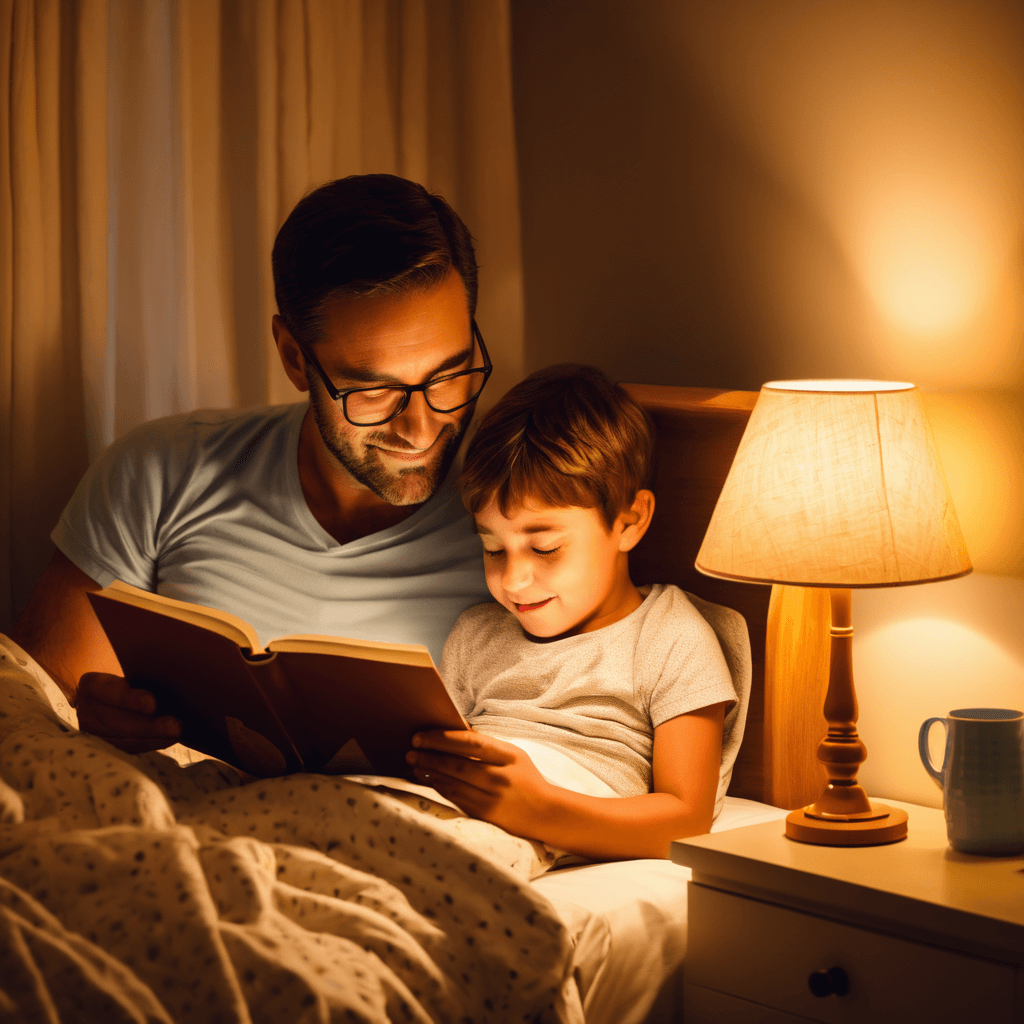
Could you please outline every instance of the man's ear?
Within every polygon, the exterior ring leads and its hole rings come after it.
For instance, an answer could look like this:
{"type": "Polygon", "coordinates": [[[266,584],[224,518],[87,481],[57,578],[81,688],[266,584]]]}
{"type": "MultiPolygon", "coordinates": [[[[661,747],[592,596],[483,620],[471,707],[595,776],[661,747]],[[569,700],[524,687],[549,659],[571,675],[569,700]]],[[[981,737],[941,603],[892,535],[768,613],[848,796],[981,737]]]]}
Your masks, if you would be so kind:
{"type": "Polygon", "coordinates": [[[647,489],[642,489],[637,492],[633,502],[629,509],[620,514],[618,521],[622,524],[622,531],[620,535],[619,550],[625,552],[632,550],[644,535],[649,527],[655,506],[655,498],[653,492],[647,489]]]}
{"type": "Polygon", "coordinates": [[[272,331],[285,372],[292,383],[301,393],[310,390],[305,371],[305,359],[301,351],[280,315],[275,314],[272,319],[272,331]]]}

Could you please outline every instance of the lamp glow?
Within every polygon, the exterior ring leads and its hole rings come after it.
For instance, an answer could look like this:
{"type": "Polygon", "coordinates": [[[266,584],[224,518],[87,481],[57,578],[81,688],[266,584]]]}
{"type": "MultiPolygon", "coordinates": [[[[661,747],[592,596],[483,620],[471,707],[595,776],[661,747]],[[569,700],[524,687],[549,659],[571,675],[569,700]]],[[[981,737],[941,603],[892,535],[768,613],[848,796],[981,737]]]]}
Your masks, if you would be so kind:
{"type": "Polygon", "coordinates": [[[834,845],[865,845],[894,841],[906,835],[906,813],[869,802],[855,776],[867,753],[856,731],[857,707],[852,675],[851,588],[905,585],[957,578],[972,569],[917,388],[912,385],[885,381],[775,381],[763,385],[695,561],[698,571],[738,581],[829,588],[832,608],[830,676],[824,711],[830,730],[817,751],[830,780],[816,803],[789,814],[786,835],[803,841],[834,845]]]}

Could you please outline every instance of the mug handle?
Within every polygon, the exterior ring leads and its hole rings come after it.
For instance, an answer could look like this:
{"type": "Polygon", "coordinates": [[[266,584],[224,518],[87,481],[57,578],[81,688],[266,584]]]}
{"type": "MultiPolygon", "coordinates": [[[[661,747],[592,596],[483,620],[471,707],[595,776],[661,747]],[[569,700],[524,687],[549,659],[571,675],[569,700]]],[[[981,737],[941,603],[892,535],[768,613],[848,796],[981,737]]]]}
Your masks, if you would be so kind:
{"type": "Polygon", "coordinates": [[[948,750],[948,726],[945,718],[939,717],[933,717],[926,720],[922,725],[919,732],[919,754],[925,769],[940,787],[944,787],[944,775],[948,750]],[[941,722],[946,732],[946,748],[944,752],[942,765],[940,769],[936,769],[931,760],[928,740],[932,725],[937,722],[941,722]]]}

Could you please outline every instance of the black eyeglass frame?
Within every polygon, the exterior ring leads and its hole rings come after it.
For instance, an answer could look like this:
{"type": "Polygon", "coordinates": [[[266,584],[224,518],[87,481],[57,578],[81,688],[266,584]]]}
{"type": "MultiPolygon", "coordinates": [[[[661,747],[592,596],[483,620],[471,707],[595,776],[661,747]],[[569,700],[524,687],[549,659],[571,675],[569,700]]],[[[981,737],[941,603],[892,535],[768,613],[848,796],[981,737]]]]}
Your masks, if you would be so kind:
{"type": "Polygon", "coordinates": [[[484,362],[484,367],[476,367],[435,378],[419,385],[393,384],[371,385],[340,390],[335,387],[319,362],[308,346],[296,337],[295,341],[304,357],[317,371],[330,397],[340,405],[347,421],[354,426],[379,426],[401,415],[408,406],[413,393],[422,392],[429,408],[438,413],[449,413],[465,407],[478,399],[492,372],[493,365],[474,317],[470,319],[472,335],[479,346],[484,362]],[[404,396],[397,410],[386,418],[370,423],[359,423],[352,420],[347,411],[347,399],[350,394],[367,391],[378,391],[383,389],[400,390],[404,392],[404,396]],[[439,383],[482,371],[484,376],[479,390],[468,400],[452,408],[439,410],[431,403],[426,390],[439,383]]]}

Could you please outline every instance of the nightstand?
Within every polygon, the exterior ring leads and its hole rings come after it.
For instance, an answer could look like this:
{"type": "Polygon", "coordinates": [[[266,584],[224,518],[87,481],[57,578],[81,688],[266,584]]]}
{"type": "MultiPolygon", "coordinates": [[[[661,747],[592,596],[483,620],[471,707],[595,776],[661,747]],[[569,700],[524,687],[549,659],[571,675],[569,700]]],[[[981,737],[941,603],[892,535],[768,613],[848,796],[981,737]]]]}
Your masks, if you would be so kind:
{"type": "Polygon", "coordinates": [[[982,858],[960,854],[948,847],[943,811],[889,800],[909,813],[909,837],[895,844],[873,847],[827,847],[804,844],[785,838],[783,822],[772,822],[673,842],[671,860],[693,869],[689,888],[689,935],[684,972],[685,1024],[780,1024],[803,1021],[918,1024],[1024,1023],[1024,858],[982,858]]]}

